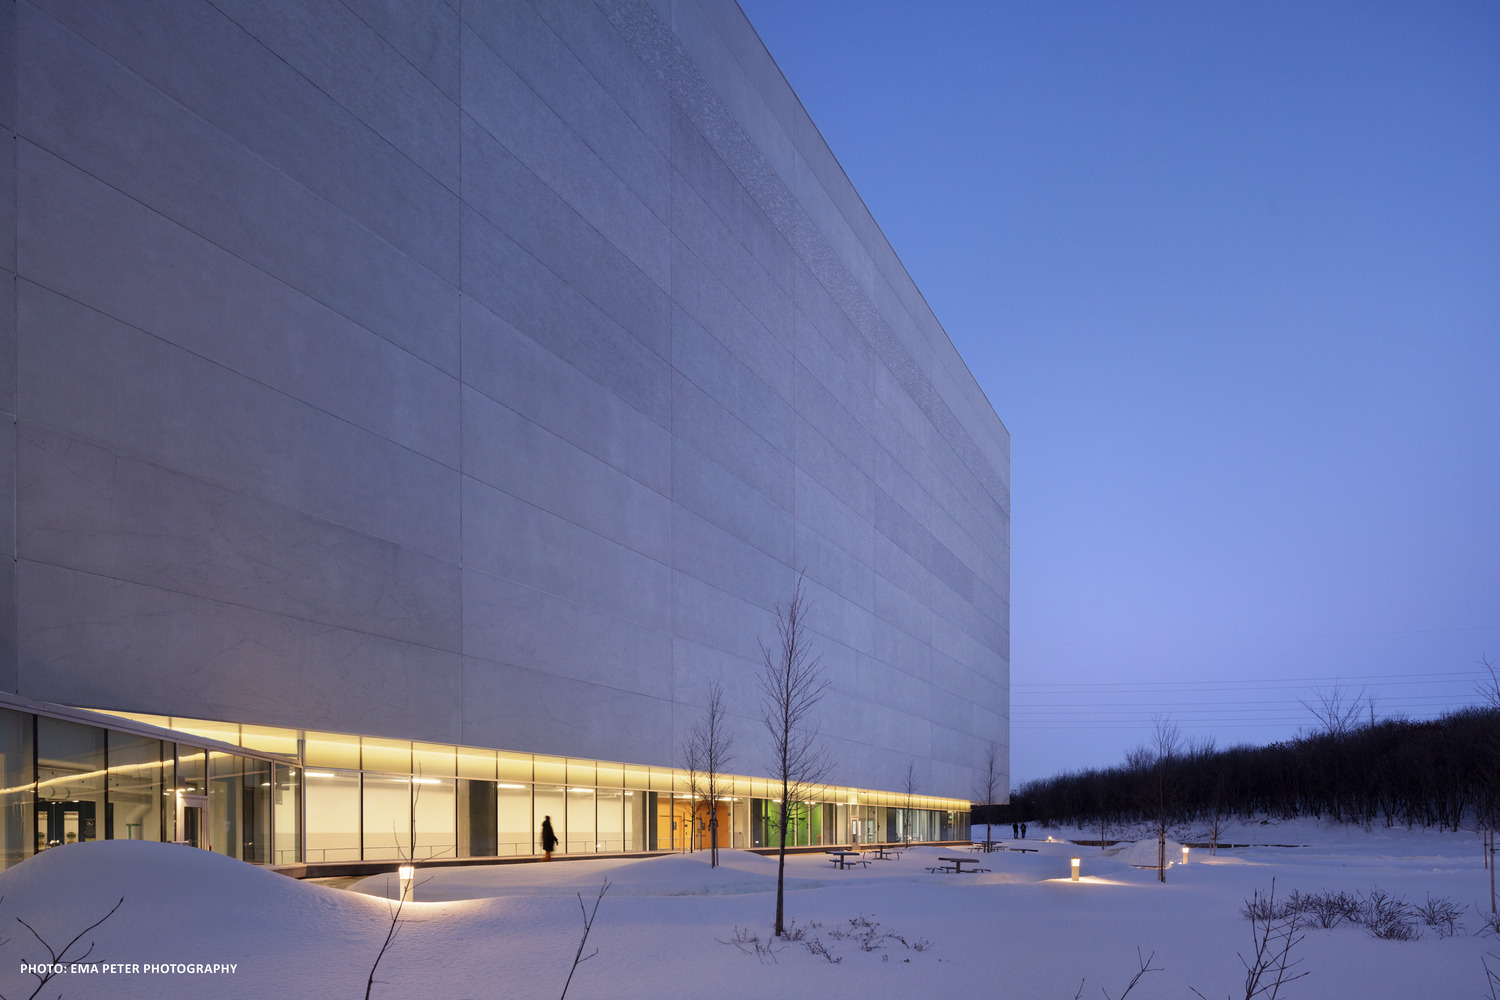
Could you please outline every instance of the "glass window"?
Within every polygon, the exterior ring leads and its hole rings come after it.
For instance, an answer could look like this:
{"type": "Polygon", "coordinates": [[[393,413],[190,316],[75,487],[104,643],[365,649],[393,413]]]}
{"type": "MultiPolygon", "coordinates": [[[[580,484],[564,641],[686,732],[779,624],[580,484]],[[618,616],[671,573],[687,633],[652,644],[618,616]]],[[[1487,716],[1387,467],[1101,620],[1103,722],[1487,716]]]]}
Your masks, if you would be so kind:
{"type": "Polygon", "coordinates": [[[294,757],[298,755],[298,747],[299,735],[297,730],[245,725],[241,727],[241,746],[251,749],[294,757]]]}
{"type": "Polygon", "coordinates": [[[163,778],[164,773],[170,773],[172,758],[166,754],[160,740],[108,730],[107,741],[109,766],[108,787],[109,816],[111,825],[108,835],[111,839],[146,840],[157,841],[163,837],[162,806],[167,797],[162,793],[171,786],[163,778]]]}
{"type": "Polygon", "coordinates": [[[569,785],[578,786],[594,786],[597,782],[596,766],[594,761],[588,760],[569,759],[566,763],[566,781],[569,785]]]}
{"type": "Polygon", "coordinates": [[[33,735],[34,715],[0,709],[0,866],[9,868],[37,849],[34,839],[34,814],[35,799],[33,759],[33,735]]]}
{"type": "Polygon", "coordinates": [[[357,737],[341,737],[336,734],[320,733],[308,733],[304,741],[304,766],[309,767],[357,770],[361,767],[359,742],[357,737]]]}
{"type": "Polygon", "coordinates": [[[467,778],[493,781],[497,776],[495,752],[460,748],[457,754],[457,775],[462,778],[467,778]]]}
{"type": "Polygon", "coordinates": [[[646,835],[648,829],[647,814],[648,792],[627,789],[622,794],[624,810],[624,850],[633,851],[647,850],[646,835]]]}
{"type": "Polygon", "coordinates": [[[459,778],[457,782],[457,814],[456,819],[457,857],[488,857],[497,855],[497,818],[496,783],[492,780],[470,780],[459,778]]]}
{"type": "Polygon", "coordinates": [[[502,781],[530,783],[533,779],[533,761],[531,756],[505,753],[497,753],[497,762],[498,768],[497,777],[502,781]]]}
{"type": "MultiPolygon", "coordinates": [[[[556,831],[565,845],[565,853],[591,853],[598,850],[596,838],[595,791],[592,787],[570,786],[567,795],[567,837],[563,839],[561,831],[556,831]]],[[[556,821],[554,816],[554,829],[556,821]]]]}
{"type": "Polygon", "coordinates": [[[384,859],[399,859],[411,857],[411,778],[406,775],[377,774],[366,772],[363,777],[363,856],[365,860],[384,859]]]}
{"type": "Polygon", "coordinates": [[[503,855],[527,855],[535,852],[540,821],[539,817],[533,822],[531,785],[522,783],[501,781],[495,785],[498,811],[497,853],[503,855]]]}
{"type": "Polygon", "coordinates": [[[362,756],[361,769],[368,771],[393,772],[407,774],[413,774],[411,746],[410,742],[365,737],[361,740],[362,756]]]}
{"type": "Polygon", "coordinates": [[[440,778],[424,776],[412,777],[416,843],[412,857],[419,860],[442,857],[451,858],[457,856],[456,817],[456,779],[449,777],[440,778]]]}
{"type": "Polygon", "coordinates": [[[65,844],[102,839],[104,835],[106,774],[105,765],[105,729],[39,716],[36,722],[37,761],[37,793],[36,816],[38,849],[65,844]]]}
{"type": "Polygon", "coordinates": [[[299,840],[301,806],[300,795],[301,772],[299,768],[275,763],[273,767],[273,811],[275,827],[274,864],[290,864],[303,860],[303,854],[299,840]]]}
{"type": "Polygon", "coordinates": [[[456,748],[451,745],[412,743],[413,773],[424,776],[439,777],[455,777],[456,757],[456,748]]]}
{"type": "Polygon", "coordinates": [[[625,837],[625,797],[623,789],[610,789],[598,789],[596,793],[596,842],[600,851],[611,852],[628,850],[625,837]]]}
{"type": "Polygon", "coordinates": [[[535,757],[532,766],[536,781],[554,784],[566,784],[565,764],[561,760],[554,758],[535,757]]]}
{"type": "Polygon", "coordinates": [[[177,788],[187,794],[200,795],[207,795],[206,750],[184,744],[177,744],[177,788]]]}
{"type": "Polygon", "coordinates": [[[534,827],[527,839],[533,853],[540,853],[540,827],[544,818],[550,818],[553,831],[559,842],[556,850],[563,852],[567,850],[568,838],[567,826],[566,787],[561,785],[539,785],[534,786],[534,827]]]}
{"type": "Polygon", "coordinates": [[[306,823],[305,832],[305,860],[310,863],[359,859],[361,846],[360,825],[361,808],[360,777],[358,771],[337,771],[309,768],[304,771],[306,823]]]}

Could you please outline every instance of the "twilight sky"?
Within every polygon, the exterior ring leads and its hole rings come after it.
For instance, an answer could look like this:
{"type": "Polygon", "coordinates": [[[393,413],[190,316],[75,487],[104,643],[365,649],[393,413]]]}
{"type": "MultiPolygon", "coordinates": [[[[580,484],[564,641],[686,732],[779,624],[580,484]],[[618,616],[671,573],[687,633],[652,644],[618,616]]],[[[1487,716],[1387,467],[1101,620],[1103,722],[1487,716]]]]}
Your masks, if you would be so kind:
{"type": "Polygon", "coordinates": [[[744,0],[740,3],[1012,434],[1012,782],[1119,761],[1160,716],[1223,745],[1284,739],[1313,720],[1303,704],[1334,688],[1373,695],[1377,714],[1427,717],[1471,701],[1480,657],[1500,663],[1500,11],[1495,2],[1222,2],[890,3],[883,0],[744,0]]]}

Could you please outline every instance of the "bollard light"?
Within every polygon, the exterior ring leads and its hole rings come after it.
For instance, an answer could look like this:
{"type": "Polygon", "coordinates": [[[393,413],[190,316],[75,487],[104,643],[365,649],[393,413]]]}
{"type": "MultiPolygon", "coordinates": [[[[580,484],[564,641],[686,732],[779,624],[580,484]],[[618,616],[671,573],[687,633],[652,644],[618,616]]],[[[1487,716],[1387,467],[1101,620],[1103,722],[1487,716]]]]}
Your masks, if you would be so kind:
{"type": "Polygon", "coordinates": [[[1076,857],[1071,859],[1071,880],[1076,882],[1079,881],[1081,859],[1076,857]]]}
{"type": "Polygon", "coordinates": [[[400,887],[401,901],[411,901],[413,889],[414,865],[402,865],[397,868],[400,887]]]}
{"type": "Polygon", "coordinates": [[[1186,864],[1188,861],[1189,846],[1182,846],[1182,863],[1186,864]]]}

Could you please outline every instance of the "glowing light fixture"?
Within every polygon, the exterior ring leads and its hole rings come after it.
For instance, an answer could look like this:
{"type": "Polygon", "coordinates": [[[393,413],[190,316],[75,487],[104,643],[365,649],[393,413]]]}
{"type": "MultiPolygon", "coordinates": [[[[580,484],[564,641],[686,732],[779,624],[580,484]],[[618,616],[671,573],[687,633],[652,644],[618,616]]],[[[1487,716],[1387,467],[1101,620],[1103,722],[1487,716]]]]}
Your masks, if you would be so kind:
{"type": "Polygon", "coordinates": [[[414,866],[409,864],[398,866],[398,875],[402,902],[411,901],[414,894],[414,866]]]}
{"type": "Polygon", "coordinates": [[[1182,846],[1182,863],[1185,864],[1188,862],[1189,846],[1182,846]]]}
{"type": "Polygon", "coordinates": [[[1079,881],[1081,859],[1074,856],[1071,860],[1071,880],[1076,882],[1079,881]]]}

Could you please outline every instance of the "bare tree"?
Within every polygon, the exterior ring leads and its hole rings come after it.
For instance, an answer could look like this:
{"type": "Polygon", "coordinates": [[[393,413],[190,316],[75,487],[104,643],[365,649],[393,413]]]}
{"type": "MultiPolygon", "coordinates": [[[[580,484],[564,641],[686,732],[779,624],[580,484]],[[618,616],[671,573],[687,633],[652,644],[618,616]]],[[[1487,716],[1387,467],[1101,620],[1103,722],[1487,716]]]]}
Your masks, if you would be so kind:
{"type": "Polygon", "coordinates": [[[718,681],[709,682],[707,702],[702,716],[689,732],[688,744],[695,748],[699,790],[708,813],[708,826],[712,867],[717,866],[719,859],[719,830],[718,813],[720,804],[724,801],[729,786],[723,774],[733,762],[733,735],[727,724],[727,709],[722,686],[718,681]]]}
{"type": "Polygon", "coordinates": [[[813,654],[806,619],[809,605],[800,573],[788,603],[776,609],[777,642],[771,648],[760,642],[764,667],[759,681],[762,693],[762,716],[769,740],[771,773],[781,790],[778,823],[778,872],[774,935],[784,936],[784,870],[788,828],[794,805],[805,800],[807,787],[824,781],[832,765],[821,742],[813,712],[830,686],[821,673],[821,657],[813,654]]]}
{"type": "Polygon", "coordinates": [[[903,842],[910,844],[913,839],[911,833],[914,809],[913,805],[916,787],[915,762],[910,760],[902,782],[903,842]]]}
{"type": "Polygon", "coordinates": [[[1184,745],[1180,728],[1167,718],[1158,716],[1153,721],[1153,732],[1146,750],[1150,757],[1150,792],[1155,814],[1154,823],[1158,845],[1158,880],[1165,883],[1166,859],[1166,836],[1173,815],[1176,769],[1184,745]]]}
{"type": "MultiPolygon", "coordinates": [[[[693,835],[695,831],[698,801],[702,797],[704,778],[702,761],[705,751],[701,741],[701,734],[696,726],[685,735],[681,748],[682,768],[686,773],[689,797],[689,809],[686,821],[685,842],[684,846],[687,853],[691,853],[693,849],[693,835]]],[[[676,822],[677,812],[674,805],[673,815],[676,822]]]]}
{"type": "Polygon", "coordinates": [[[985,847],[988,852],[992,847],[992,811],[997,799],[1004,773],[1001,769],[1002,756],[998,743],[992,739],[986,746],[982,763],[982,768],[976,780],[975,795],[986,806],[986,832],[985,847]]]}
{"type": "Polygon", "coordinates": [[[1363,716],[1368,712],[1373,724],[1374,701],[1362,687],[1357,693],[1352,693],[1336,682],[1329,690],[1318,689],[1315,703],[1304,701],[1300,702],[1314,716],[1316,723],[1313,732],[1338,737],[1347,736],[1359,727],[1363,716]]]}

